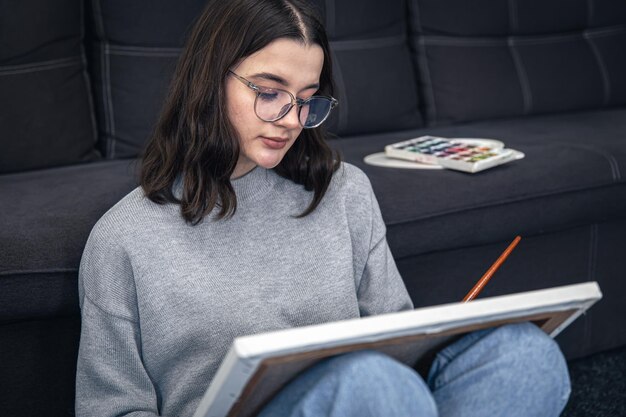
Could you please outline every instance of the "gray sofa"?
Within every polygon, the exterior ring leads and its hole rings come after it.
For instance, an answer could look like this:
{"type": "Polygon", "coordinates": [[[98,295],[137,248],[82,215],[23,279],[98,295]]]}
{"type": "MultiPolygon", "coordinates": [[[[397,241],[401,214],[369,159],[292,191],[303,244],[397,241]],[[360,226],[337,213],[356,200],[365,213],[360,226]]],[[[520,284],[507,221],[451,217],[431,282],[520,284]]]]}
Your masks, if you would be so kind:
{"type": "MultiPolygon", "coordinates": [[[[345,160],[362,168],[371,180],[385,220],[390,246],[416,307],[460,300],[516,234],[523,235],[522,242],[480,296],[489,296],[593,280],[600,282],[605,298],[557,338],[569,360],[625,345],[626,244],[626,77],[626,5],[620,0],[568,1],[424,0],[362,1],[317,0],[331,39],[339,105],[329,124],[333,146],[341,151],[345,160]],[[386,144],[425,134],[498,139],[526,154],[525,159],[474,175],[445,170],[416,170],[375,167],[363,163],[364,156],[382,151],[386,144]]],[[[202,0],[171,1],[33,0],[0,4],[0,16],[9,16],[0,27],[0,382],[0,416],[73,415],[75,364],[80,327],[76,280],[82,248],[93,225],[106,210],[137,185],[137,160],[149,135],[189,27],[204,5],[202,0]]]]}

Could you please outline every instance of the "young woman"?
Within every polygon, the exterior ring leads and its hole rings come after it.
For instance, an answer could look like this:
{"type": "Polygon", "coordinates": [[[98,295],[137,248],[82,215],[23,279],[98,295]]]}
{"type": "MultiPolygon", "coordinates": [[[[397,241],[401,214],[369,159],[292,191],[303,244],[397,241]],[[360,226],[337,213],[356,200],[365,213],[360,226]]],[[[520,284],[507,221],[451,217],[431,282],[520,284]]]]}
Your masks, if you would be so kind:
{"type": "MultiPolygon", "coordinates": [[[[91,233],[82,258],[79,278],[82,327],[77,373],[76,416],[191,416],[235,336],[409,309],[413,306],[387,246],[384,223],[367,177],[352,165],[342,164],[325,143],[321,125],[334,106],[329,46],[322,26],[304,0],[211,0],[195,25],[181,58],[161,117],[144,156],[141,184],[101,218],[91,233]]],[[[564,359],[555,343],[532,325],[525,324],[471,333],[438,354],[426,382],[412,369],[381,354],[368,351],[345,355],[321,362],[295,379],[262,410],[262,416],[486,416],[557,416],[567,400],[569,385],[564,359]]]]}

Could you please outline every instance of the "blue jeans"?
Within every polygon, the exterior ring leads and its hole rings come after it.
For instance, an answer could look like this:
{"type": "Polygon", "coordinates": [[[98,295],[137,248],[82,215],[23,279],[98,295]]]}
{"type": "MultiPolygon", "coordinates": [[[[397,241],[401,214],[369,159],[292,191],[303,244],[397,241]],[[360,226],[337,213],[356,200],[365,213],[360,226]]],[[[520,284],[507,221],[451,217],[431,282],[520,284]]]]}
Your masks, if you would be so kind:
{"type": "Polygon", "coordinates": [[[547,417],[560,415],[569,397],[570,385],[566,362],[557,344],[537,327],[528,323],[524,323],[479,331],[468,334],[439,352],[432,365],[426,382],[416,371],[386,355],[372,351],[362,351],[338,356],[321,362],[299,376],[283,389],[260,413],[258,417],[362,417],[375,416],[448,417],[465,416],[547,417]]]}

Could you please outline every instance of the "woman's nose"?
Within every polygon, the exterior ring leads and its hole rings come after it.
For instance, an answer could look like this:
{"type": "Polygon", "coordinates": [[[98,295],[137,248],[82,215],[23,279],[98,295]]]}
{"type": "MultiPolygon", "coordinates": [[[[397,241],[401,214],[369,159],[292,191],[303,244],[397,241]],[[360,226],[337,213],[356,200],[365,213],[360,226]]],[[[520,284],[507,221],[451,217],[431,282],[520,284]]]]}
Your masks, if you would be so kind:
{"type": "Polygon", "coordinates": [[[291,109],[285,114],[285,116],[275,122],[286,128],[292,129],[301,127],[299,120],[299,105],[293,105],[291,109]]]}

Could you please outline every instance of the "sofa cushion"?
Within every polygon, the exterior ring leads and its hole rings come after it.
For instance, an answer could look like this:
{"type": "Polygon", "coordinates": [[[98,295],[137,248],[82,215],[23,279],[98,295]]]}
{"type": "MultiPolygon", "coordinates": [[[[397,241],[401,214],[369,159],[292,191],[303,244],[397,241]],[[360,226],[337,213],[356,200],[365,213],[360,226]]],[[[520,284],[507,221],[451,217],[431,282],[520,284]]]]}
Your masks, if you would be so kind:
{"type": "Polygon", "coordinates": [[[200,13],[206,2],[202,0],[168,1],[156,1],[91,0],[91,27],[94,37],[91,58],[93,62],[92,73],[100,133],[99,147],[106,158],[137,157],[150,135],[158,116],[171,78],[188,30],[194,20],[200,13]]]}
{"type": "Polygon", "coordinates": [[[510,119],[341,139],[332,142],[343,154],[346,160],[362,168],[370,178],[388,228],[388,239],[396,259],[436,251],[509,240],[518,234],[527,235],[559,230],[575,226],[624,217],[626,207],[626,108],[610,110],[510,119]],[[422,170],[387,168],[367,165],[362,161],[366,155],[382,151],[387,144],[425,134],[439,135],[446,137],[473,137],[499,139],[507,145],[526,153],[524,159],[475,174],[470,174],[449,170],[422,170]]]}
{"type": "Polygon", "coordinates": [[[46,0],[31,0],[25,1],[0,3],[0,132],[0,173],[12,172],[89,161],[99,158],[94,148],[96,139],[95,126],[83,47],[83,3],[78,0],[61,0],[53,2],[46,0]]]}
{"type": "MultiPolygon", "coordinates": [[[[205,2],[200,0],[186,0],[184,7],[171,1],[149,2],[135,2],[91,0],[95,41],[92,49],[93,69],[92,73],[100,131],[99,147],[106,158],[133,157],[139,154],[154,127],[170,80],[187,35],[195,18],[200,14],[205,2]]],[[[327,124],[332,132],[343,135],[421,127],[422,122],[418,107],[417,89],[406,32],[405,0],[384,3],[374,0],[363,1],[356,10],[350,5],[337,0],[318,0],[313,3],[325,22],[331,45],[337,90],[336,95],[340,102],[327,124]]]]}
{"type": "Polygon", "coordinates": [[[333,69],[339,105],[332,114],[328,122],[329,130],[340,135],[349,135],[415,128],[423,125],[418,108],[418,96],[416,79],[413,72],[406,25],[405,0],[396,0],[383,2],[376,0],[365,0],[360,2],[358,9],[348,2],[337,0],[317,0],[318,9],[322,14],[329,38],[333,59],[333,69]]]}
{"type": "Polygon", "coordinates": [[[626,9],[621,2],[613,0],[600,0],[589,2],[583,0],[507,1],[482,0],[475,2],[463,2],[459,0],[411,0],[411,40],[417,51],[416,61],[430,125],[491,118],[618,106],[626,104],[626,81],[622,75],[626,70],[626,9]]]}
{"type": "Polygon", "coordinates": [[[119,160],[97,162],[52,169],[4,175],[0,176],[0,188],[2,195],[0,202],[0,275],[0,321],[52,316],[78,312],[76,277],[83,248],[92,227],[105,212],[136,186],[135,161],[119,160]]]}

